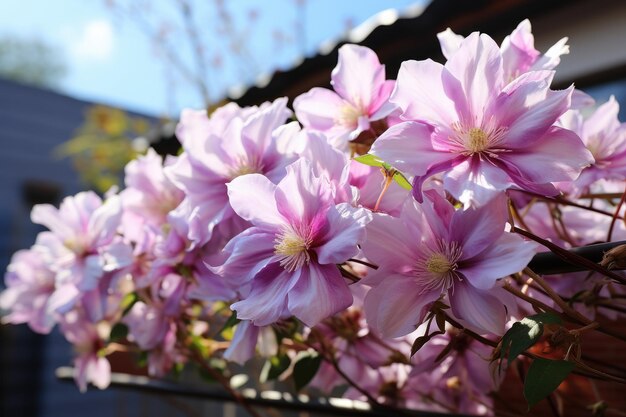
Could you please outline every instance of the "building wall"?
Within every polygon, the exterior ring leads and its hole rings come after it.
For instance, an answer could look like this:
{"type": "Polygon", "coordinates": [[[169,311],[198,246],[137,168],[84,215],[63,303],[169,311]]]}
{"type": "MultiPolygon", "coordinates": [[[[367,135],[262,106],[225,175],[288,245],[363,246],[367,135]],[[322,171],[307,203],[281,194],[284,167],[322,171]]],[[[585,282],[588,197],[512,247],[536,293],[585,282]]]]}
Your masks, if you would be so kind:
{"type": "MultiPolygon", "coordinates": [[[[83,122],[86,109],[94,104],[52,92],[0,79],[0,213],[0,271],[3,276],[13,252],[30,247],[34,242],[36,235],[42,228],[31,223],[29,217],[32,203],[50,202],[57,205],[64,196],[75,194],[84,189],[68,160],[53,157],[54,148],[72,137],[75,131],[83,122]]],[[[14,417],[55,417],[78,416],[102,417],[121,416],[167,416],[188,415],[174,405],[161,399],[143,394],[113,390],[101,391],[92,388],[85,394],[81,394],[73,383],[59,381],[55,376],[56,367],[71,365],[71,347],[56,330],[50,335],[37,335],[25,325],[0,325],[0,416],[14,417]]]]}
{"type": "MultiPolygon", "coordinates": [[[[556,74],[555,83],[564,83],[584,79],[595,74],[617,69],[626,69],[626,49],[624,45],[626,41],[626,2],[618,0],[598,0],[594,1],[579,2],[550,14],[538,17],[532,20],[537,49],[544,51],[561,38],[569,37],[570,54],[563,57],[556,74]]],[[[625,70],[622,75],[626,77],[625,70]]]]}

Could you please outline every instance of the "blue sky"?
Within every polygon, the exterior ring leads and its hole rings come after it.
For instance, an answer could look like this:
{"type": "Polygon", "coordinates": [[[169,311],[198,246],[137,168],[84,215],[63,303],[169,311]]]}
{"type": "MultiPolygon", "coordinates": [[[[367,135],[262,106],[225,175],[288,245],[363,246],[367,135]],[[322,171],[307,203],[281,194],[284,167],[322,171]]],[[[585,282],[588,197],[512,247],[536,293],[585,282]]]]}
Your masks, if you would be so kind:
{"type": "MultiPolygon", "coordinates": [[[[116,16],[105,4],[106,0],[4,0],[0,12],[0,35],[16,35],[28,38],[40,38],[58,47],[68,67],[68,73],[60,85],[63,91],[72,96],[119,106],[155,115],[175,114],[183,107],[202,107],[202,100],[197,89],[186,85],[157,57],[154,46],[132,21],[116,16]]],[[[211,85],[213,99],[223,96],[229,86],[251,82],[251,67],[262,73],[277,68],[290,68],[304,49],[304,55],[313,55],[324,41],[340,37],[349,25],[356,26],[383,9],[396,8],[402,11],[419,0],[306,0],[304,20],[299,24],[294,3],[299,0],[224,0],[234,17],[236,25],[249,31],[245,46],[251,53],[251,59],[244,64],[230,60],[222,53],[221,58],[223,70],[213,78],[211,85]],[[254,24],[249,24],[250,9],[256,10],[254,24]],[[275,49],[278,41],[287,38],[280,50],[275,49]]],[[[225,47],[220,42],[221,37],[210,31],[216,21],[211,10],[197,8],[197,26],[199,32],[211,34],[212,38],[207,40],[208,49],[219,50],[225,47]]],[[[166,12],[175,0],[142,1],[149,7],[144,14],[166,12]]],[[[181,41],[179,53],[184,57],[189,57],[190,53],[181,41]]]]}

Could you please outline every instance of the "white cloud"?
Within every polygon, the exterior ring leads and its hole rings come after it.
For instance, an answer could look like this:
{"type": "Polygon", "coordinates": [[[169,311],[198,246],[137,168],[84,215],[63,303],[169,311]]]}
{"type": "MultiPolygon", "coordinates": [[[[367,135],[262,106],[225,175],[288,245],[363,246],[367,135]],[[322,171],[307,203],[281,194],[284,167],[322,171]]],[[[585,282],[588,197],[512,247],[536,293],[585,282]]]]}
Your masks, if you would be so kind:
{"type": "Polygon", "coordinates": [[[112,25],[106,20],[100,19],[87,22],[77,33],[73,33],[74,37],[70,41],[69,49],[74,58],[78,60],[88,60],[105,61],[110,57],[113,51],[115,40],[112,25]]]}

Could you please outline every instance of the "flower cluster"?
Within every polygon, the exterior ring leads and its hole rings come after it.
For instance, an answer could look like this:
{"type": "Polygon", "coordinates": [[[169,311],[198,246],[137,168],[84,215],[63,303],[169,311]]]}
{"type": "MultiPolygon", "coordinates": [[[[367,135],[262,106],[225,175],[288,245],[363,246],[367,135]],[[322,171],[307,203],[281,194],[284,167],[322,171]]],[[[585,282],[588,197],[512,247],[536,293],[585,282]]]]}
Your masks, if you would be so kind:
{"type": "MultiPolygon", "coordinates": [[[[35,332],[48,333],[55,324],[76,349],[76,381],[83,391],[89,382],[102,389],[108,385],[111,371],[106,355],[119,349],[143,352],[150,376],[163,376],[176,365],[215,358],[243,363],[258,353],[281,364],[319,358],[309,385],[323,392],[348,385],[345,395],[385,405],[439,411],[489,414],[495,412],[491,395],[500,383],[489,356],[513,323],[537,311],[556,313],[578,325],[599,315],[612,319],[623,316],[623,285],[598,273],[581,272],[543,279],[526,268],[545,240],[562,249],[626,238],[621,204],[617,205],[626,177],[626,126],[617,120],[618,103],[613,99],[590,112],[591,98],[572,87],[557,92],[550,87],[560,55],[569,52],[564,38],[543,54],[535,49],[529,21],[524,21],[499,46],[486,34],[474,33],[464,38],[448,30],[438,36],[447,62],[404,61],[396,80],[388,80],[375,52],[363,46],[342,45],[330,89],[316,88],[294,99],[295,122],[284,98],[246,109],[231,103],[212,112],[184,110],[177,131],[183,152],[165,160],[151,151],[126,166],[125,189],[108,193],[104,200],[90,191],[66,198],[58,209],[46,204],[34,207],[31,220],[50,229],[40,234],[32,248],[15,253],[5,276],[6,289],[0,296],[0,307],[8,311],[3,322],[28,324],[35,332]]],[[[283,366],[273,376],[297,373],[298,366],[283,366]]]]}

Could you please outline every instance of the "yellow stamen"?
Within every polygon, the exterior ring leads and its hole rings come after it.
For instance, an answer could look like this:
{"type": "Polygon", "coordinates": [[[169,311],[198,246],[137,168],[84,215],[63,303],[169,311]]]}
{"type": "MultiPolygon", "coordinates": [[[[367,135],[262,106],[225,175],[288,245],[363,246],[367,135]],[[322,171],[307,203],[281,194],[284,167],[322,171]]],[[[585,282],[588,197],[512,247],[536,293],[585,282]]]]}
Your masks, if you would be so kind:
{"type": "Polygon", "coordinates": [[[486,149],[488,142],[488,136],[485,131],[480,128],[471,128],[468,132],[468,141],[467,146],[470,151],[474,153],[482,151],[486,149]]]}
{"type": "Polygon", "coordinates": [[[242,166],[232,172],[231,176],[233,179],[239,176],[246,175],[246,174],[259,173],[259,171],[257,168],[248,166],[242,166]]]}
{"type": "Polygon", "coordinates": [[[308,251],[311,244],[311,238],[304,237],[292,230],[287,230],[278,236],[275,247],[274,247],[276,255],[280,256],[280,265],[288,271],[292,272],[310,262],[310,255],[308,251]]]}
{"type": "Polygon", "coordinates": [[[452,270],[453,266],[447,258],[443,255],[439,253],[434,253],[426,262],[426,269],[430,272],[436,274],[444,274],[452,270]]]}
{"type": "Polygon", "coordinates": [[[354,127],[357,125],[359,117],[362,115],[359,109],[349,104],[345,104],[345,105],[341,107],[340,112],[337,118],[337,122],[341,125],[347,127],[354,127]]]}

